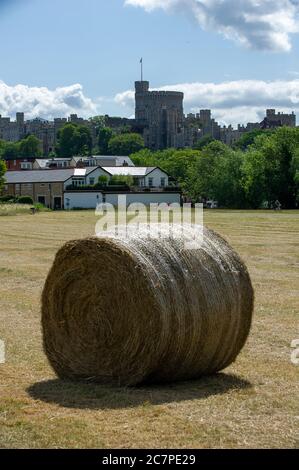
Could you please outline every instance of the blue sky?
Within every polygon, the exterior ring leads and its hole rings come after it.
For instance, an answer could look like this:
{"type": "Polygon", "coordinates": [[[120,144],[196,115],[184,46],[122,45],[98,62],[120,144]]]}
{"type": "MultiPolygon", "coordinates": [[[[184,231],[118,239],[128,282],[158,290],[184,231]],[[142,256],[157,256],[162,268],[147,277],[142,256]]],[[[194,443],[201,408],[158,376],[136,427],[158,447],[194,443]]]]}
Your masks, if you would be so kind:
{"type": "Polygon", "coordinates": [[[299,113],[299,69],[298,2],[294,0],[266,0],[259,2],[252,0],[130,0],[0,0],[0,114],[13,116],[22,106],[28,116],[52,117],[74,111],[85,116],[96,113],[129,116],[133,114],[133,82],[140,77],[139,58],[144,57],[144,74],[154,88],[182,89],[186,93],[185,112],[210,107],[221,122],[233,123],[260,118],[265,107],[270,106],[287,111],[293,109],[299,113]]]}

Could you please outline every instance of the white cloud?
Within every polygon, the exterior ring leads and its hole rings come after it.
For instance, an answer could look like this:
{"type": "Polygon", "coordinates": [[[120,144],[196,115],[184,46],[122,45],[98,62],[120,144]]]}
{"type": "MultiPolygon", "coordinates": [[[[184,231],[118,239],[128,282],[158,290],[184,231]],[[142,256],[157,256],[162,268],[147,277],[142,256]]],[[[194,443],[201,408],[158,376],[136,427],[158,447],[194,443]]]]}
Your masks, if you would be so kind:
{"type": "MultiPolygon", "coordinates": [[[[289,112],[293,110],[299,114],[299,79],[288,81],[275,81],[271,82],[252,80],[229,81],[217,84],[213,83],[187,83],[167,86],[156,89],[159,90],[180,91],[184,92],[185,98],[184,102],[185,112],[197,112],[201,109],[212,109],[213,116],[222,123],[235,125],[239,123],[256,122],[261,121],[265,113],[266,108],[275,108],[282,111],[289,112]]],[[[134,109],[134,91],[131,90],[115,95],[115,102],[119,105],[129,109],[134,109]]]]}
{"type": "Polygon", "coordinates": [[[98,109],[99,103],[92,100],[84,95],[83,89],[80,83],[65,87],[61,87],[51,90],[45,87],[31,87],[21,84],[14,86],[9,86],[0,80],[0,115],[13,117],[16,112],[25,112],[26,118],[29,119],[37,117],[41,117],[47,119],[52,119],[55,117],[63,117],[72,113],[76,113],[83,117],[89,117],[98,113],[98,109]]]}
{"type": "Polygon", "coordinates": [[[137,6],[142,7],[149,12],[159,8],[171,12],[179,11],[187,13],[192,15],[203,29],[207,30],[216,31],[226,37],[253,49],[281,52],[285,52],[291,50],[291,45],[290,34],[299,32],[299,0],[293,0],[174,0],[125,0],[125,5],[137,6]]]}
{"type": "MultiPolygon", "coordinates": [[[[269,82],[253,80],[228,81],[217,84],[213,83],[187,83],[172,85],[156,88],[158,90],[182,91],[185,95],[184,105],[186,113],[191,112],[197,112],[201,109],[212,109],[213,116],[222,123],[232,124],[261,121],[265,113],[265,109],[274,107],[278,110],[289,112],[293,110],[299,115],[299,78],[287,81],[277,81],[269,82]]],[[[104,97],[92,100],[84,94],[82,86],[78,84],[66,87],[61,87],[51,90],[45,87],[30,87],[23,85],[9,86],[0,80],[0,115],[14,117],[16,112],[25,112],[26,119],[40,117],[51,120],[55,117],[62,117],[74,113],[86,118],[93,115],[109,113],[131,117],[134,111],[135,98],[133,89],[117,94],[114,98],[104,97]]]]}

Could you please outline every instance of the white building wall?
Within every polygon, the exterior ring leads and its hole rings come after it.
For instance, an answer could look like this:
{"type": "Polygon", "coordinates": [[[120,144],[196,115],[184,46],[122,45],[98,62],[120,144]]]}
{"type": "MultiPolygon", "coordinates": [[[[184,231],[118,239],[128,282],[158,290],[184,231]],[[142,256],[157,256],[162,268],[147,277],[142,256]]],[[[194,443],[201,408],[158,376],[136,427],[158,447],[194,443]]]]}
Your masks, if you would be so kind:
{"type": "Polygon", "coordinates": [[[146,176],[145,177],[145,186],[148,187],[150,178],[154,179],[153,180],[153,187],[161,187],[161,178],[165,178],[165,186],[168,186],[169,182],[168,179],[168,175],[158,168],[154,170],[146,176]]]}
{"type": "MultiPolygon", "coordinates": [[[[148,206],[152,203],[159,203],[157,204],[165,203],[169,204],[176,203],[180,203],[181,199],[179,193],[170,193],[162,192],[160,193],[130,193],[120,196],[126,196],[126,202],[127,206],[133,203],[142,203],[148,206]]],[[[118,205],[118,200],[119,194],[112,194],[106,193],[106,202],[116,206],[118,205]]]]}
{"type": "Polygon", "coordinates": [[[90,185],[90,180],[91,178],[94,179],[95,183],[97,183],[100,176],[106,176],[110,181],[111,176],[106,173],[102,168],[97,168],[97,169],[90,173],[86,178],[86,184],[89,185],[90,185]]]}
{"type": "Polygon", "coordinates": [[[81,208],[84,209],[95,209],[97,205],[103,202],[102,193],[100,192],[88,192],[83,191],[79,192],[64,192],[64,208],[67,209],[81,208]]]}
{"type": "Polygon", "coordinates": [[[138,193],[116,194],[106,193],[104,199],[101,192],[90,192],[84,191],[74,192],[70,191],[64,193],[64,205],[65,209],[72,209],[76,208],[89,209],[95,209],[98,204],[105,202],[117,207],[119,202],[119,196],[126,196],[126,205],[128,206],[133,203],[142,203],[146,206],[148,206],[152,203],[159,203],[157,204],[165,203],[169,204],[176,203],[181,203],[180,193],[169,193],[165,192],[157,193],[138,193]]]}

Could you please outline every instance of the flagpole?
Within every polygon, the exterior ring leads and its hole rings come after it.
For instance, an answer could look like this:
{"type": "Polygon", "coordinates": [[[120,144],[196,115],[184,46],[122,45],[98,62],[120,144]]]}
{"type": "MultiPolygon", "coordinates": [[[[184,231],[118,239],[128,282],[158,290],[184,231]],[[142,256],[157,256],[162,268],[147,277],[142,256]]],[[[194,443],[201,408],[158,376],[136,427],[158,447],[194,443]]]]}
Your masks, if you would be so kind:
{"type": "Polygon", "coordinates": [[[140,61],[141,65],[141,83],[143,80],[143,59],[142,57],[140,61]]]}

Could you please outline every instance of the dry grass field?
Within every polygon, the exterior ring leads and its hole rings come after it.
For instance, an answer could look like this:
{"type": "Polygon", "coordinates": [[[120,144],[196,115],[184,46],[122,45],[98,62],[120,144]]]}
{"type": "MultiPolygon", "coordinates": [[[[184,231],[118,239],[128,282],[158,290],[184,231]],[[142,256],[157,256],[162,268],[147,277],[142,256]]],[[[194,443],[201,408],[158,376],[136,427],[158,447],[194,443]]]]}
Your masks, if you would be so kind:
{"type": "Polygon", "coordinates": [[[93,234],[96,220],[94,212],[41,213],[34,216],[23,214],[0,218],[0,338],[6,344],[6,364],[0,364],[0,448],[95,448],[177,447],[198,448],[257,448],[282,447],[293,448],[299,446],[299,367],[291,364],[291,341],[299,337],[299,212],[260,212],[210,211],[205,213],[205,224],[221,233],[237,249],[248,265],[256,292],[256,306],[253,327],[248,343],[234,365],[216,376],[196,381],[165,386],[155,386],[132,389],[114,389],[88,384],[65,383],[56,379],[43,353],[40,326],[40,296],[44,281],[57,249],[67,240],[93,234]]]}

